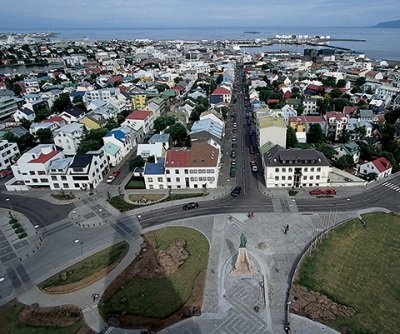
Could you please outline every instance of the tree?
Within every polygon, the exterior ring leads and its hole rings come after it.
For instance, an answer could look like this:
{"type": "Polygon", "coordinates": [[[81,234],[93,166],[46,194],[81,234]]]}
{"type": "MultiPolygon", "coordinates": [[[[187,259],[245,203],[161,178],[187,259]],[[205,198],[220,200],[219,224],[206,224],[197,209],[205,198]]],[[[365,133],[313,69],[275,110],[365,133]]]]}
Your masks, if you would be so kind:
{"type": "Polygon", "coordinates": [[[331,99],[327,97],[326,97],[322,99],[318,99],[317,102],[318,111],[322,114],[324,115],[325,113],[331,109],[330,104],[331,106],[331,99]]]}
{"type": "Polygon", "coordinates": [[[35,117],[34,121],[36,122],[40,122],[50,116],[51,113],[50,110],[49,110],[42,108],[35,112],[35,117]]]}
{"type": "Polygon", "coordinates": [[[327,158],[330,160],[335,156],[336,152],[333,148],[332,146],[322,143],[318,143],[320,144],[315,145],[315,147],[318,151],[322,152],[325,156],[327,158]]]}
{"type": "Polygon", "coordinates": [[[335,161],[334,164],[336,167],[342,170],[346,169],[347,168],[354,167],[355,165],[353,158],[349,155],[344,155],[335,161]]]}
{"type": "Polygon", "coordinates": [[[338,138],[338,141],[341,143],[347,143],[350,139],[350,133],[347,129],[343,129],[338,138]]]}
{"type": "Polygon", "coordinates": [[[318,143],[323,142],[325,141],[325,137],[319,124],[314,123],[313,125],[312,123],[307,134],[307,142],[310,143],[318,143]]]}
{"type": "Polygon", "coordinates": [[[175,77],[174,80],[175,85],[176,85],[183,80],[183,78],[179,76],[177,77],[175,77]]]}
{"type": "Polygon", "coordinates": [[[342,79],[339,79],[336,85],[338,88],[343,88],[345,87],[347,83],[346,80],[342,79]]]}
{"type": "Polygon", "coordinates": [[[51,143],[52,139],[52,134],[51,130],[47,128],[45,128],[37,130],[36,135],[36,136],[41,144],[44,144],[51,143]]]}
{"type": "Polygon", "coordinates": [[[371,182],[369,181],[374,181],[376,180],[378,175],[376,173],[372,172],[367,174],[364,177],[365,180],[371,182]]]}
{"type": "Polygon", "coordinates": [[[117,121],[113,118],[110,118],[105,125],[105,128],[109,131],[110,131],[118,127],[119,127],[119,125],[117,121]]]}
{"type": "Polygon", "coordinates": [[[322,78],[322,82],[325,86],[334,87],[336,86],[336,78],[331,76],[323,79],[322,78]]]}
{"type": "Polygon", "coordinates": [[[286,147],[289,148],[293,148],[297,146],[298,145],[298,141],[297,139],[295,130],[293,128],[289,126],[287,129],[286,138],[286,147]]]}
{"type": "Polygon", "coordinates": [[[145,162],[141,156],[139,155],[133,158],[129,161],[129,167],[130,171],[132,171],[136,168],[139,167],[143,167],[145,162]]]}
{"type": "Polygon", "coordinates": [[[172,139],[177,145],[178,146],[182,145],[186,141],[188,134],[187,136],[187,131],[184,125],[180,123],[176,123],[169,127],[169,128],[166,132],[171,134],[172,139]]]}
{"type": "Polygon", "coordinates": [[[169,86],[166,84],[159,84],[155,85],[155,87],[158,91],[159,93],[163,92],[168,89],[169,89],[169,86]]]}
{"type": "Polygon", "coordinates": [[[216,81],[217,85],[220,85],[222,83],[223,79],[223,75],[220,74],[217,78],[216,81]]]}
{"type": "Polygon", "coordinates": [[[366,80],[366,78],[364,77],[358,77],[356,80],[356,84],[357,86],[361,86],[365,84],[366,80]]]}
{"type": "Polygon", "coordinates": [[[335,110],[338,111],[342,111],[344,107],[349,105],[349,101],[345,98],[337,98],[333,101],[335,108],[335,110]]]}
{"type": "Polygon", "coordinates": [[[13,83],[12,90],[14,91],[15,95],[19,96],[20,95],[22,90],[20,86],[20,84],[19,86],[16,82],[14,85],[13,83]]]}
{"type": "Polygon", "coordinates": [[[77,155],[82,155],[88,152],[89,151],[96,151],[100,149],[103,145],[98,141],[91,139],[87,140],[85,140],[81,141],[77,150],[77,155]]]}
{"type": "Polygon", "coordinates": [[[162,131],[169,126],[173,125],[176,121],[176,119],[172,116],[160,116],[154,120],[154,129],[156,132],[160,132],[162,131]]]}
{"type": "Polygon", "coordinates": [[[155,163],[155,157],[153,154],[152,156],[149,156],[146,160],[148,161],[146,162],[155,163]]]}
{"type": "Polygon", "coordinates": [[[70,98],[68,93],[63,93],[55,100],[51,109],[52,113],[58,114],[62,112],[72,105],[71,104],[70,98]]]}
{"type": "Polygon", "coordinates": [[[31,126],[32,122],[24,118],[22,118],[19,123],[20,123],[21,126],[27,130],[29,130],[30,126],[31,126]]]}
{"type": "Polygon", "coordinates": [[[338,98],[342,96],[342,91],[340,89],[336,88],[335,88],[331,90],[330,95],[333,98],[338,98]]]}
{"type": "Polygon", "coordinates": [[[385,119],[386,123],[391,124],[395,124],[395,123],[400,117],[400,108],[397,108],[393,110],[385,113],[385,119]]]}
{"type": "Polygon", "coordinates": [[[83,103],[83,97],[81,96],[75,96],[73,99],[73,104],[79,104],[83,103]]]}

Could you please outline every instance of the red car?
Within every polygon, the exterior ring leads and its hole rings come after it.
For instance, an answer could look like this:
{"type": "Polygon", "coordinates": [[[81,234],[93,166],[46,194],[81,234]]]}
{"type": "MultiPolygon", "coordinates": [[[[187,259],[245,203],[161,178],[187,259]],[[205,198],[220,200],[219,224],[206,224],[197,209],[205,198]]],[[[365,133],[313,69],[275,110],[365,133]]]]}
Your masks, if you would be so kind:
{"type": "Polygon", "coordinates": [[[0,176],[1,178],[5,177],[9,175],[12,175],[13,174],[11,170],[10,169],[7,169],[0,171],[0,176]]]}
{"type": "Polygon", "coordinates": [[[117,171],[112,172],[112,176],[116,177],[120,174],[120,170],[115,170],[117,171]]]}

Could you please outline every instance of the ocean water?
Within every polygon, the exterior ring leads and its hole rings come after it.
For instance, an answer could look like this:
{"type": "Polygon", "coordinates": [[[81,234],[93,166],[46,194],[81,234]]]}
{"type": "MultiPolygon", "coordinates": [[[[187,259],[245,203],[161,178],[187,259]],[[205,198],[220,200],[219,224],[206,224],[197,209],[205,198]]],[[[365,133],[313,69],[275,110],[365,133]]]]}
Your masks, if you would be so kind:
{"type": "MultiPolygon", "coordinates": [[[[358,52],[364,53],[369,57],[375,59],[400,60],[400,29],[392,29],[363,27],[187,27],[183,28],[142,28],[120,29],[96,29],[94,28],[51,30],[57,34],[57,38],[76,40],[84,38],[88,38],[92,40],[103,40],[120,39],[129,40],[141,38],[146,38],[156,40],[164,40],[181,39],[185,40],[242,39],[249,39],[273,37],[276,35],[288,34],[316,36],[317,35],[328,35],[332,38],[349,39],[358,39],[367,40],[364,42],[344,41],[330,42],[331,45],[348,48],[358,52]],[[256,32],[251,34],[245,32],[256,32]]],[[[273,46],[270,50],[276,50],[277,46],[273,46]]],[[[299,52],[302,52],[302,47],[298,47],[299,52]]],[[[293,50],[293,45],[289,47],[293,50]]]]}

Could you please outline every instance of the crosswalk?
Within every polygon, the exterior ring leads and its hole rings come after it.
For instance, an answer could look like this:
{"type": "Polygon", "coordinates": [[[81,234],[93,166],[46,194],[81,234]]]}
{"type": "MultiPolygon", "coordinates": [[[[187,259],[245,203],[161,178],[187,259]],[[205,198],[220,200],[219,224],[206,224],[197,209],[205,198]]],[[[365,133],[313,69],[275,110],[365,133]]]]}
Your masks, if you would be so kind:
{"type": "Polygon", "coordinates": [[[400,192],[400,185],[391,183],[390,182],[387,182],[383,183],[383,186],[387,187],[394,191],[399,192],[400,192]]]}

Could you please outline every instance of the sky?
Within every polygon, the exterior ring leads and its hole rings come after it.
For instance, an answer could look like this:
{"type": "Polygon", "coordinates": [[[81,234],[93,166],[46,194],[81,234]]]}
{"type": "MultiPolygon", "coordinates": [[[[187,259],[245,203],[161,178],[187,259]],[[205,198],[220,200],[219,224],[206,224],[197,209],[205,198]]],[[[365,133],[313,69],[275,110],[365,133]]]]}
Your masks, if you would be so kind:
{"type": "Polygon", "coordinates": [[[49,29],[110,28],[116,29],[121,28],[182,27],[273,27],[353,27],[372,26],[380,22],[400,19],[400,0],[337,0],[333,1],[323,0],[184,0],[148,0],[144,1],[130,0],[40,0],[0,0],[0,30],[49,29]]]}

